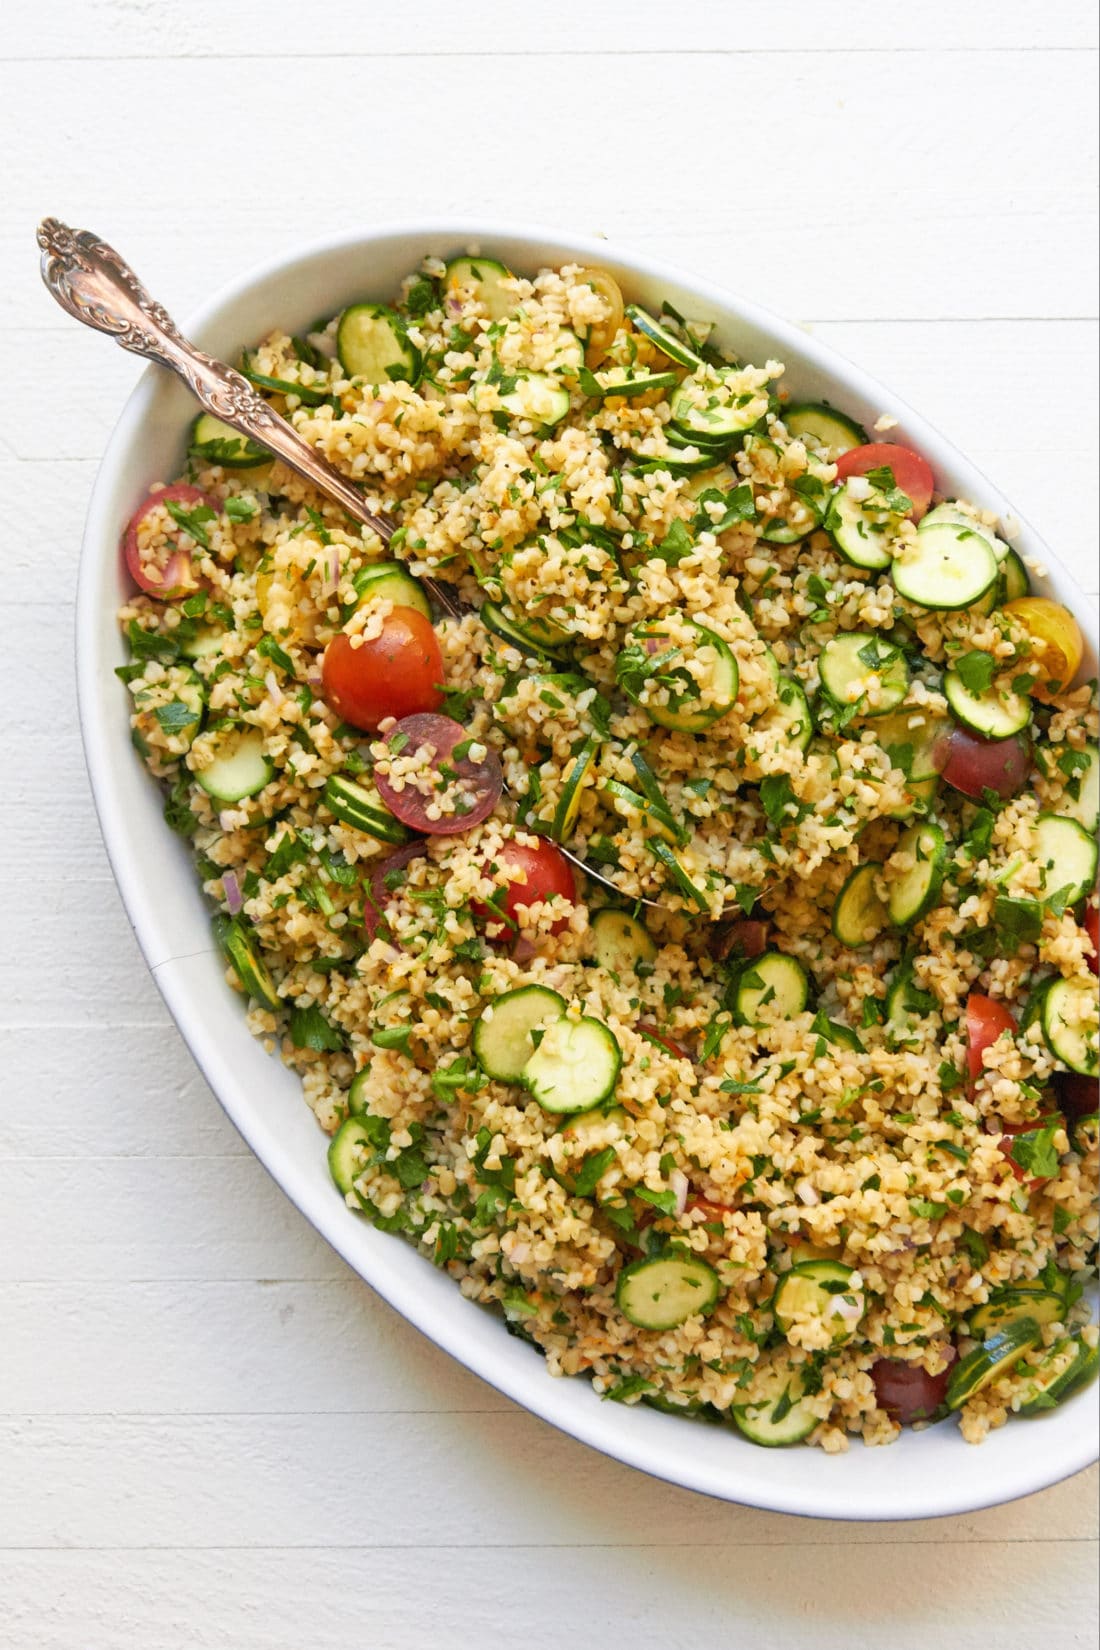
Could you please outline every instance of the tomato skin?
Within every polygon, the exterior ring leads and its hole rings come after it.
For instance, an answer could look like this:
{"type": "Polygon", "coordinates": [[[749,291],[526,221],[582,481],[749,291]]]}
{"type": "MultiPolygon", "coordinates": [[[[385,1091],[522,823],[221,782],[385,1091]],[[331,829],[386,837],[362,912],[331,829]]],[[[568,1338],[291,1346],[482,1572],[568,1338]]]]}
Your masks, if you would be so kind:
{"type": "Polygon", "coordinates": [[[856,447],[841,455],[837,461],[837,480],[885,467],[891,468],[897,487],[909,497],[912,503],[910,519],[918,522],[929,509],[934,490],[934,479],[932,471],[926,460],[912,449],[899,444],[882,442],[856,447]]]}
{"type": "Polygon", "coordinates": [[[1061,1124],[1064,1120],[1060,1112],[1056,1112],[1021,1123],[1007,1123],[997,1119],[986,1119],[984,1126],[987,1132],[998,1133],[1002,1136],[999,1147],[1017,1181],[1026,1183],[1029,1189],[1035,1189],[1043,1185],[1048,1177],[1029,1176],[1013,1155],[1013,1138],[1017,1135],[1044,1128],[1052,1124],[1061,1124]]]}
{"type": "MultiPolygon", "coordinates": [[[[471,901],[471,910],[474,916],[489,926],[488,938],[495,943],[506,943],[516,930],[501,922],[499,913],[503,912],[512,924],[518,925],[518,906],[527,906],[556,895],[575,903],[577,898],[576,885],[572,866],[552,843],[543,839],[534,847],[509,839],[495,854],[493,862],[511,872],[523,871],[527,877],[524,882],[509,880],[498,888],[495,911],[482,901],[471,901]]],[[[551,935],[560,933],[568,926],[569,918],[564,916],[553,923],[549,931],[551,935]]]]}
{"type": "Polygon", "coordinates": [[[1016,1020],[1004,1004],[981,993],[971,992],[966,1004],[967,1058],[969,1075],[972,1087],[984,1072],[982,1053],[1006,1031],[1016,1032],[1016,1020]]]}
{"type": "Polygon", "coordinates": [[[1070,1123],[1100,1110],[1100,1078],[1060,1070],[1053,1073],[1053,1083],[1060,1110],[1070,1123]]]}
{"type": "Polygon", "coordinates": [[[1086,911],[1083,925],[1092,943],[1093,953],[1087,960],[1088,966],[1095,975],[1100,973],[1100,908],[1091,905],[1086,911]]]}
{"type": "Polygon", "coordinates": [[[1021,670],[1035,669],[1041,676],[1034,688],[1047,688],[1056,692],[1068,688],[1080,666],[1084,649],[1083,637],[1076,619],[1064,606],[1046,597],[1023,596],[1005,604],[1003,611],[1029,634],[1033,651],[1020,665],[1021,670]]]}
{"type": "Polygon", "coordinates": [[[217,500],[191,484],[177,482],[148,495],[131,517],[124,532],[122,546],[125,561],[129,573],[141,590],[163,601],[179,600],[197,591],[202,585],[193,568],[191,551],[184,548],[173,551],[162,569],[148,568],[143,561],[138,541],[138,528],[145,517],[159,506],[174,502],[188,510],[203,504],[219,514],[220,506],[217,500]]]}
{"type": "Polygon", "coordinates": [[[662,1033],[650,1022],[639,1022],[635,1029],[649,1040],[659,1045],[676,1058],[690,1060],[691,1056],[678,1042],[662,1033]]]}
{"type": "Polygon", "coordinates": [[[755,958],[763,954],[768,945],[769,927],[766,921],[755,918],[738,918],[726,924],[715,925],[716,931],[708,941],[708,950],[716,960],[725,961],[731,957],[755,958]]]}
{"type": "Polygon", "coordinates": [[[871,1367],[878,1405],[901,1425],[909,1425],[915,1421],[927,1419],[944,1403],[952,1366],[958,1354],[952,1346],[945,1369],[935,1376],[929,1374],[920,1366],[896,1359],[880,1358],[871,1367]]]}
{"type": "Polygon", "coordinates": [[[347,723],[366,732],[377,732],[381,722],[390,717],[399,720],[411,714],[436,711],[442,703],[443,660],[439,643],[429,620],[413,608],[395,607],[385,620],[381,633],[356,647],[346,633],[336,636],[326,649],[322,667],[323,692],[326,703],[347,723]]]}
{"type": "Polygon", "coordinates": [[[1024,788],[1031,770],[1031,745],[1025,734],[1020,734],[1005,739],[987,740],[961,727],[955,727],[938,741],[934,757],[944,780],[954,789],[975,800],[981,800],[985,791],[990,790],[1005,799],[1016,795],[1024,788]]]}

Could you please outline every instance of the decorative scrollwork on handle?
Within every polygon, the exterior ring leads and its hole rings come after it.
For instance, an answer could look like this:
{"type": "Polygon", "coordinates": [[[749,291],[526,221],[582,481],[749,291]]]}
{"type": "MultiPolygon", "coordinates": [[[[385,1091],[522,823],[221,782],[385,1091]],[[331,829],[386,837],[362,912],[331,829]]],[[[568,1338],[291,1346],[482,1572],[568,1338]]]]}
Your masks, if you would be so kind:
{"type": "MultiPolygon", "coordinates": [[[[78,321],[113,336],[122,347],[175,371],[208,412],[272,452],[388,543],[395,524],[369,509],[356,487],[293,429],[240,372],[200,350],[186,339],[162,305],[155,301],[119,253],[88,230],[76,231],[53,217],[42,220],[37,231],[43,282],[60,305],[78,321]]],[[[444,605],[453,607],[453,595],[445,596],[444,605]]]]}

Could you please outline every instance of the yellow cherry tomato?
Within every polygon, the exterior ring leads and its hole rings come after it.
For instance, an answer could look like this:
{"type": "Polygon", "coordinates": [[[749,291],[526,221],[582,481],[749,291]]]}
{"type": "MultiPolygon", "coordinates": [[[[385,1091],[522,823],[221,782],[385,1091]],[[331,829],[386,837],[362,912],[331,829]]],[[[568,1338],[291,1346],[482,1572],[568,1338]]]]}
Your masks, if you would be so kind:
{"type": "Polygon", "coordinates": [[[599,365],[607,353],[624,319],[624,302],[621,290],[616,280],[608,271],[598,268],[583,268],[578,275],[578,281],[591,287],[607,304],[609,312],[605,319],[596,323],[590,328],[585,348],[585,363],[591,368],[599,365]]]}
{"type": "Polygon", "coordinates": [[[1073,615],[1059,603],[1044,597],[1023,596],[1007,603],[1002,610],[1029,634],[1032,652],[1026,664],[1040,673],[1040,680],[1035,686],[1059,691],[1068,687],[1080,666],[1084,649],[1082,633],[1073,615]]]}

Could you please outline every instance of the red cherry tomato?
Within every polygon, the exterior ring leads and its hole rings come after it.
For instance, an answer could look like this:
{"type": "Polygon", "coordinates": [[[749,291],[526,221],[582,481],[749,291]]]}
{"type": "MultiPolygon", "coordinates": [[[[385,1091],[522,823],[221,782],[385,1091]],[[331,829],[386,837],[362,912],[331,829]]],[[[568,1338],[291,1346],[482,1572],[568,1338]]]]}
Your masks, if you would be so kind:
{"type": "Polygon", "coordinates": [[[966,1012],[966,1027],[968,1043],[967,1058],[971,1085],[977,1082],[984,1069],[982,1054],[1006,1031],[1015,1032],[1017,1022],[1004,1004],[981,993],[972,992],[967,999],[966,1012]]]}
{"type": "Polygon", "coordinates": [[[443,661],[439,643],[429,620],[413,608],[395,607],[385,620],[381,633],[355,647],[347,634],[337,635],[326,649],[322,669],[324,699],[345,722],[364,731],[375,732],[383,720],[436,710],[442,702],[443,661]]]}
{"type": "MultiPolygon", "coordinates": [[[[498,874],[498,891],[494,901],[495,911],[483,902],[471,901],[471,910],[476,918],[487,923],[487,938],[498,943],[506,943],[518,924],[517,908],[556,897],[576,902],[576,883],[571,865],[551,842],[543,840],[533,847],[509,839],[494,855],[494,862],[508,878],[498,874]],[[523,872],[523,880],[513,880],[517,872],[523,872]]],[[[553,923],[549,932],[556,935],[567,928],[569,917],[562,917],[553,923]]]]}
{"type": "Polygon", "coordinates": [[[708,941],[708,949],[717,961],[725,961],[732,957],[752,959],[763,954],[768,945],[769,927],[766,921],[754,918],[743,918],[719,925],[714,925],[715,931],[708,941]]]}
{"type": "Polygon", "coordinates": [[[922,1366],[895,1359],[877,1359],[871,1369],[878,1405],[900,1424],[905,1425],[928,1418],[944,1403],[952,1365],[958,1355],[952,1346],[948,1351],[948,1362],[944,1370],[934,1376],[927,1373],[922,1366]]]}
{"type": "Polygon", "coordinates": [[[1053,1083],[1059,1107],[1066,1119],[1072,1122],[1080,1118],[1100,1111],[1100,1078],[1072,1072],[1058,1070],[1053,1075],[1053,1083]]]}
{"type": "Polygon", "coordinates": [[[691,1195],[685,1207],[690,1211],[700,1211],[707,1217],[708,1221],[720,1221],[725,1213],[736,1213],[735,1206],[715,1201],[700,1195],[691,1195]]]}
{"type": "Polygon", "coordinates": [[[1095,974],[1100,973],[1100,908],[1091,905],[1086,911],[1083,925],[1092,943],[1092,954],[1087,960],[1090,970],[1095,974]]]}
{"type": "Polygon", "coordinates": [[[1013,1138],[1018,1135],[1064,1122],[1062,1116],[1056,1112],[1046,1114],[1039,1118],[1017,1123],[1008,1123],[998,1119],[986,1119],[983,1125],[987,1132],[1002,1134],[1000,1149],[1017,1181],[1024,1182],[1032,1189],[1039,1187],[1048,1177],[1029,1176],[1013,1155],[1013,1138]]]}
{"type": "Polygon", "coordinates": [[[636,1030],[651,1041],[659,1045],[676,1058],[690,1060],[691,1056],[677,1041],[658,1031],[657,1027],[651,1023],[641,1022],[636,1026],[636,1030]]]}
{"type": "Polygon", "coordinates": [[[955,727],[938,742],[934,758],[946,782],[962,794],[979,801],[988,789],[1003,799],[1015,796],[1024,788],[1031,770],[1031,745],[1025,734],[997,740],[987,740],[960,727],[955,727]]]}
{"type": "Polygon", "coordinates": [[[921,455],[910,448],[894,443],[872,443],[850,449],[837,460],[838,480],[886,467],[892,471],[896,485],[912,502],[911,519],[918,520],[928,511],[934,489],[934,480],[931,468],[921,455]]]}
{"type": "Polygon", "coordinates": [[[164,524],[163,534],[158,533],[145,547],[139,544],[138,529],[147,516],[172,501],[188,512],[199,506],[206,506],[217,514],[221,508],[216,500],[192,484],[179,483],[161,489],[146,498],[132,516],[124,532],[122,546],[128,571],[140,589],[162,600],[178,600],[198,590],[200,582],[193,571],[192,558],[198,542],[170,517],[164,524]]]}

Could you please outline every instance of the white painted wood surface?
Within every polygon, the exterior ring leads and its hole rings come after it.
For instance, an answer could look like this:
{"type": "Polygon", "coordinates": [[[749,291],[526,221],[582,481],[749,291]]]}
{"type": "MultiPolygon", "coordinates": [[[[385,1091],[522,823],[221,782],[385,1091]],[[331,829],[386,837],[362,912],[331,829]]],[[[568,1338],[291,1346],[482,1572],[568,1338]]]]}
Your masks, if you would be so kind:
{"type": "Polygon", "coordinates": [[[1096,590],[1096,18],[1085,0],[919,5],[559,0],[554,8],[480,0],[298,5],[287,0],[7,0],[0,46],[4,167],[0,236],[8,413],[0,426],[6,770],[0,805],[5,861],[0,991],[0,1645],[6,1650],[320,1650],[352,1642],[375,1650],[529,1645],[851,1647],[1057,1649],[1096,1642],[1096,1473],[983,1515],[900,1526],[826,1525],[721,1505],[651,1482],[553,1433],[445,1358],[370,1294],[308,1228],[242,1146],[194,1069],[143,967],[110,879],[83,775],[70,673],[72,597],[81,520],[99,452],[137,366],[62,318],[37,285],[32,228],[50,210],[113,238],[180,316],[246,264],[329,229],[434,211],[537,218],[653,250],[804,321],[919,407],[1005,486],[1090,590],[1096,590]]]}

